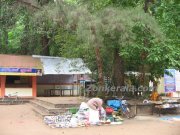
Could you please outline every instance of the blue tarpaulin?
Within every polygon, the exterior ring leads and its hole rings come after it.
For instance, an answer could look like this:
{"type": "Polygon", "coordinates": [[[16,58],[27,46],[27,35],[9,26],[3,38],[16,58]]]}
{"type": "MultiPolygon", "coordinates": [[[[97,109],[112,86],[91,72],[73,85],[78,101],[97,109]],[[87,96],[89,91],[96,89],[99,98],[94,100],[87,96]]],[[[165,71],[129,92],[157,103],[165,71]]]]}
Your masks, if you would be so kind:
{"type": "Polygon", "coordinates": [[[121,105],[121,101],[119,100],[108,100],[107,103],[108,106],[112,108],[114,109],[112,110],[118,111],[116,110],[120,109],[121,105]]]}

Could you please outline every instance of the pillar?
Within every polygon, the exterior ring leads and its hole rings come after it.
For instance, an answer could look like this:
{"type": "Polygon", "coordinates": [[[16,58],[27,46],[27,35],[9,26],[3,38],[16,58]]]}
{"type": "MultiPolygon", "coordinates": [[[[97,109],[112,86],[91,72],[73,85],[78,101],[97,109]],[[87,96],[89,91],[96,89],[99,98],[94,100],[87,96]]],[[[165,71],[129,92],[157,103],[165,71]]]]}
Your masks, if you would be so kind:
{"type": "Polygon", "coordinates": [[[0,88],[1,92],[0,90],[0,95],[2,98],[5,94],[5,86],[6,80],[6,76],[0,76],[0,88]]]}
{"type": "Polygon", "coordinates": [[[37,97],[37,77],[36,76],[32,76],[32,95],[33,97],[37,97]]]}
{"type": "Polygon", "coordinates": [[[0,77],[0,98],[1,96],[1,75],[0,77]]]}

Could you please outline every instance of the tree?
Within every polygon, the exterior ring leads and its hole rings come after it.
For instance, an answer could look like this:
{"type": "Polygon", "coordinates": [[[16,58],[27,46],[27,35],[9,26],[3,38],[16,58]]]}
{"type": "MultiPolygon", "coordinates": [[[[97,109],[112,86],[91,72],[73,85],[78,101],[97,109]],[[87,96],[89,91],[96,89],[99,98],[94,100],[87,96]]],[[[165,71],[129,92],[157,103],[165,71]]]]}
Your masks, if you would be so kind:
{"type": "MultiPolygon", "coordinates": [[[[124,68],[123,64],[124,60],[122,53],[124,46],[128,46],[130,48],[134,45],[141,47],[144,43],[144,39],[145,37],[150,39],[150,45],[154,47],[157,42],[162,41],[161,34],[162,34],[154,18],[149,15],[144,13],[142,9],[123,9],[111,8],[107,8],[104,10],[100,11],[96,14],[89,13],[87,9],[80,9],[77,11],[73,11],[73,15],[71,25],[76,27],[79,37],[87,43],[91,45],[91,46],[95,46],[95,53],[98,64],[103,65],[98,67],[98,71],[102,71],[104,62],[102,64],[103,58],[101,54],[102,50],[106,50],[106,54],[110,55],[114,54],[113,61],[113,72],[114,84],[117,86],[124,85],[124,68]],[[141,35],[141,39],[138,39],[138,33],[134,32],[133,29],[139,29],[143,27],[141,35]],[[96,49],[100,49],[99,53],[96,52],[96,49]],[[101,57],[101,62],[97,60],[101,57]]],[[[148,44],[146,48],[149,46],[148,44]]],[[[130,55],[132,54],[127,54],[130,55]]]]}
{"type": "Polygon", "coordinates": [[[167,1],[169,0],[165,0],[163,1],[159,1],[156,3],[155,4],[152,10],[153,12],[154,10],[153,14],[156,18],[157,22],[158,21],[162,28],[162,31],[165,33],[166,37],[166,44],[167,50],[166,50],[168,55],[165,57],[167,62],[170,64],[167,67],[173,68],[180,69],[180,56],[179,51],[180,53],[179,38],[180,40],[179,35],[180,30],[179,23],[180,20],[178,16],[180,14],[179,5],[180,4],[178,0],[173,0],[167,1]]]}
{"type": "Polygon", "coordinates": [[[22,3],[15,12],[17,15],[10,13],[12,7],[14,7],[17,3],[13,3],[13,0],[6,1],[2,1],[1,12],[1,16],[7,20],[6,24],[2,18],[0,24],[1,34],[0,43],[6,48],[5,41],[8,41],[9,47],[1,50],[7,53],[30,54],[35,54],[59,56],[74,57],[82,57],[93,72],[98,72],[99,84],[103,85],[104,76],[111,77],[115,86],[124,85],[124,72],[131,70],[132,71],[137,71],[142,73],[141,80],[144,80],[144,75],[147,71],[151,73],[151,79],[158,78],[163,75],[164,68],[174,67],[179,68],[179,38],[178,34],[179,32],[178,5],[177,7],[178,2],[174,0],[169,1],[143,0],[119,0],[103,0],[97,1],[93,0],[89,1],[85,0],[58,0],[54,1],[50,0],[43,1],[39,0],[39,5],[28,4],[24,4],[22,0],[18,0],[18,3],[22,3]],[[3,28],[8,31],[5,35],[3,28]],[[144,14],[143,6],[145,10],[148,14],[144,14]],[[13,21],[10,21],[11,16],[13,16],[13,21]],[[161,26],[157,25],[157,20],[161,26]],[[165,35],[162,34],[162,30],[165,35]],[[164,52],[168,52],[165,55],[164,52]]]}
{"type": "Polygon", "coordinates": [[[15,24],[13,23],[17,20],[16,19],[15,15],[17,11],[15,7],[17,6],[14,0],[1,0],[0,3],[0,48],[3,53],[9,52],[7,50],[8,48],[7,47],[9,43],[8,42],[8,33],[11,26],[15,24]]]}

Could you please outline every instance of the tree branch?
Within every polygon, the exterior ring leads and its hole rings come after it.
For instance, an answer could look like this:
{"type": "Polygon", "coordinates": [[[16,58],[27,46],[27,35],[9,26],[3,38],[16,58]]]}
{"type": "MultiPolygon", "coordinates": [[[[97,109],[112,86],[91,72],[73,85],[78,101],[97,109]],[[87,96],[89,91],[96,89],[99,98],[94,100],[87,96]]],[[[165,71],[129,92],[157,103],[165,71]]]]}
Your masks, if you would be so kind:
{"type": "Polygon", "coordinates": [[[31,3],[27,2],[23,0],[16,0],[17,2],[27,6],[30,7],[34,8],[35,9],[40,9],[38,6],[34,5],[31,3]]]}

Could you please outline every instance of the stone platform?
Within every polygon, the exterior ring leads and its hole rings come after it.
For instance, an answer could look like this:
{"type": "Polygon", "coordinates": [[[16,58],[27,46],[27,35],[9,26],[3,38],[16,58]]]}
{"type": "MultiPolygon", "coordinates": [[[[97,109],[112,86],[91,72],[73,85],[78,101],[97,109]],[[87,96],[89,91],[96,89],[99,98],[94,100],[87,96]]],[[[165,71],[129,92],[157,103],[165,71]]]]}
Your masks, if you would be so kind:
{"type": "Polygon", "coordinates": [[[82,102],[86,102],[88,99],[77,97],[38,97],[30,101],[30,103],[33,107],[33,109],[36,113],[37,114],[42,117],[47,116],[62,114],[68,111],[69,111],[69,109],[75,108],[79,108],[79,107],[81,103],[82,102]]]}

